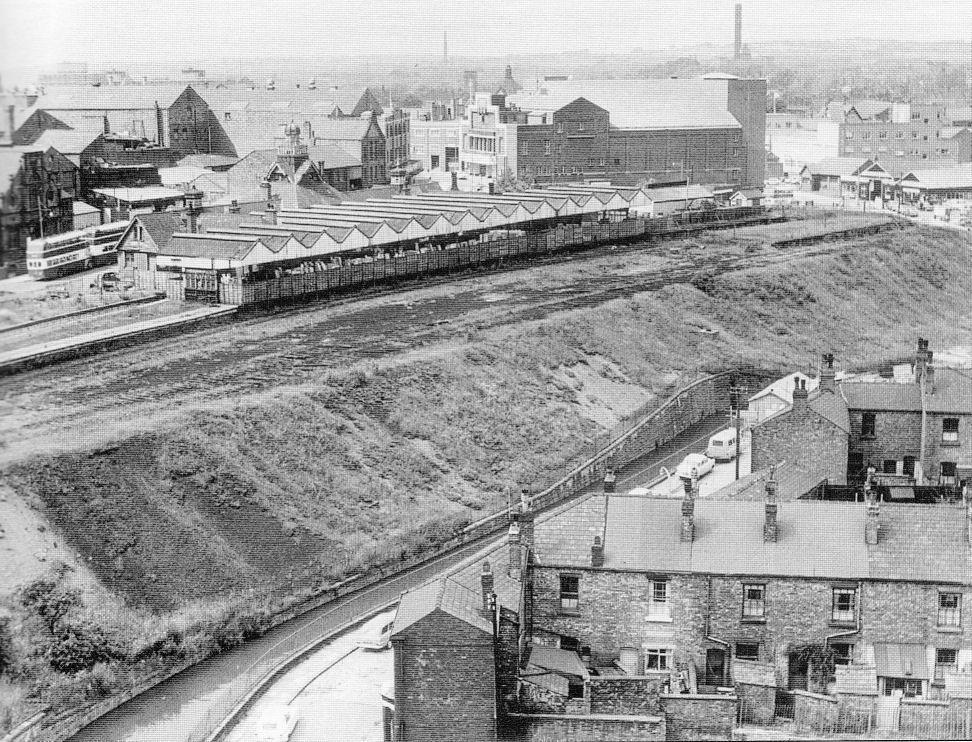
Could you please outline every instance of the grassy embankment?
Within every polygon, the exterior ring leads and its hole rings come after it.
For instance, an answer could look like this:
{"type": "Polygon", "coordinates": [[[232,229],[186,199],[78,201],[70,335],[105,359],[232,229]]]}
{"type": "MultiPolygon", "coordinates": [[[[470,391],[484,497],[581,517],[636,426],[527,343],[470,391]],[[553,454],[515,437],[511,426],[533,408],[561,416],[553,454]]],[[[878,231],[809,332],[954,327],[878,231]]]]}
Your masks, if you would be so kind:
{"type": "Polygon", "coordinates": [[[296,597],[369,566],[392,563],[450,535],[456,528],[504,504],[504,487],[551,480],[590,450],[586,442],[598,427],[582,410],[564,372],[590,362],[607,360],[632,383],[658,398],[707,369],[743,362],[781,364],[806,369],[823,350],[833,350],[844,365],[859,365],[907,353],[920,333],[938,348],[967,341],[972,323],[967,307],[969,252],[963,236],[928,230],[883,234],[846,243],[833,255],[725,276],[699,275],[695,281],[524,324],[479,332],[472,345],[433,361],[409,363],[376,373],[354,370],[322,378],[317,389],[277,396],[220,412],[189,412],[178,425],[121,441],[110,449],[39,459],[14,466],[3,474],[20,495],[32,501],[83,557],[100,583],[95,594],[71,601],[56,622],[44,617],[44,607],[71,588],[70,572],[43,589],[42,600],[8,600],[12,691],[55,705],[74,705],[106,696],[135,678],[186,658],[201,657],[262,630],[271,612],[296,597]],[[59,662],[57,645],[75,636],[70,662],[59,662]],[[698,326],[719,330],[714,338],[687,330],[698,326]]]}

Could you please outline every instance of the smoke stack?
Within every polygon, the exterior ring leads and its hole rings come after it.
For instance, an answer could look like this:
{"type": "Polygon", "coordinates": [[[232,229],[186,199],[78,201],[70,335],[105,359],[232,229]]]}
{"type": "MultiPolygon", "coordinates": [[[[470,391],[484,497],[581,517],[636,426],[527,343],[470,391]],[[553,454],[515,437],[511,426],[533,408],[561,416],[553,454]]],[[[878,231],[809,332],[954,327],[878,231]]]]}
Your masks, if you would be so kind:
{"type": "Polygon", "coordinates": [[[793,397],[792,408],[794,412],[800,412],[806,409],[808,405],[808,394],[805,380],[797,378],[795,380],[795,387],[793,393],[793,397]]]}
{"type": "Polygon", "coordinates": [[[494,593],[494,577],[489,562],[485,561],[483,564],[481,576],[482,600],[482,609],[485,614],[491,612],[492,606],[492,597],[494,593]]]}
{"type": "Polygon", "coordinates": [[[833,354],[829,353],[822,356],[823,361],[820,378],[820,390],[823,392],[836,392],[835,374],[834,365],[834,358],[833,354]]]}
{"type": "Polygon", "coordinates": [[[770,477],[766,483],[765,517],[764,530],[764,542],[776,542],[778,539],[778,516],[777,493],[777,484],[774,477],[775,473],[771,472],[770,477]]]}
{"type": "Polygon", "coordinates": [[[735,23],[734,46],[734,59],[738,60],[741,56],[742,40],[742,5],[738,2],[735,6],[735,23]]]}
{"type": "Polygon", "coordinates": [[[683,480],[684,490],[684,494],[682,502],[682,514],[680,538],[681,542],[690,542],[694,540],[694,502],[695,502],[693,481],[688,480],[683,480]]]}
{"type": "Polygon", "coordinates": [[[880,510],[878,500],[872,495],[868,497],[866,505],[865,536],[865,542],[869,545],[877,545],[879,537],[879,516],[880,510]]]}
{"type": "Polygon", "coordinates": [[[603,567],[604,563],[604,548],[600,536],[595,536],[591,551],[591,561],[592,567],[603,567]]]}

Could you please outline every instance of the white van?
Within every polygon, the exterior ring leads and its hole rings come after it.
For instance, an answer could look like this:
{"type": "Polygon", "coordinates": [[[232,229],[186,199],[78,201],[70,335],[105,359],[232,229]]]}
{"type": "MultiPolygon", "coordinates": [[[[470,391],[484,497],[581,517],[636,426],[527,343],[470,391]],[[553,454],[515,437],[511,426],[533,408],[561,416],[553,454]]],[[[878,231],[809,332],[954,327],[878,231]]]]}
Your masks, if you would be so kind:
{"type": "Polygon", "coordinates": [[[738,445],[735,429],[731,428],[720,431],[710,437],[706,451],[707,456],[718,461],[730,461],[734,459],[738,452],[738,445]]]}

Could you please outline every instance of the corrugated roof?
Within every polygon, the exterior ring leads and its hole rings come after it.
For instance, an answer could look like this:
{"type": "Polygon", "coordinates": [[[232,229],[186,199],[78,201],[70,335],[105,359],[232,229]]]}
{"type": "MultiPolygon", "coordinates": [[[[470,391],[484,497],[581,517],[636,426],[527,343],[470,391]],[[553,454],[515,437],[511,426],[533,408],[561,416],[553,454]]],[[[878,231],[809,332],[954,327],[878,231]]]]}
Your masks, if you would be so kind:
{"type": "Polygon", "coordinates": [[[684,200],[709,199],[713,198],[713,191],[705,186],[691,184],[686,186],[677,186],[653,188],[649,188],[645,191],[648,198],[654,202],[677,201],[684,200]]]}
{"type": "Polygon", "coordinates": [[[926,657],[925,646],[920,644],[907,644],[874,642],[874,650],[876,675],[886,677],[922,679],[927,680],[931,679],[926,657]]]}
{"type": "Polygon", "coordinates": [[[510,101],[525,110],[537,112],[553,112],[582,97],[608,111],[611,125],[618,128],[636,129],[647,128],[740,128],[740,124],[728,109],[728,85],[725,79],[682,78],[678,79],[595,80],[545,81],[541,89],[547,92],[522,92],[510,97],[510,101]]]}
{"type": "Polygon", "coordinates": [[[531,645],[528,663],[537,667],[559,673],[587,678],[589,674],[587,668],[580,659],[576,652],[548,646],[538,645],[531,645]]]}
{"type": "Polygon", "coordinates": [[[867,665],[839,665],[835,667],[836,683],[835,693],[840,694],[867,695],[877,695],[878,689],[876,667],[867,665]]]}

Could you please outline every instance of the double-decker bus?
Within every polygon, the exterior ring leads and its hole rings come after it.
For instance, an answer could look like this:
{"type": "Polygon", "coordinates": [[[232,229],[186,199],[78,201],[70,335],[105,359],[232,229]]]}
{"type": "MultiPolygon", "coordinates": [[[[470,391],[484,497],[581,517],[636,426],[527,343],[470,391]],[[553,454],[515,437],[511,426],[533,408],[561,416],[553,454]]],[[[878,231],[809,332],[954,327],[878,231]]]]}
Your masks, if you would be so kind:
{"type": "Polygon", "coordinates": [[[27,241],[27,271],[32,277],[43,280],[55,278],[98,266],[115,263],[118,241],[128,225],[128,221],[119,221],[27,241]]]}

